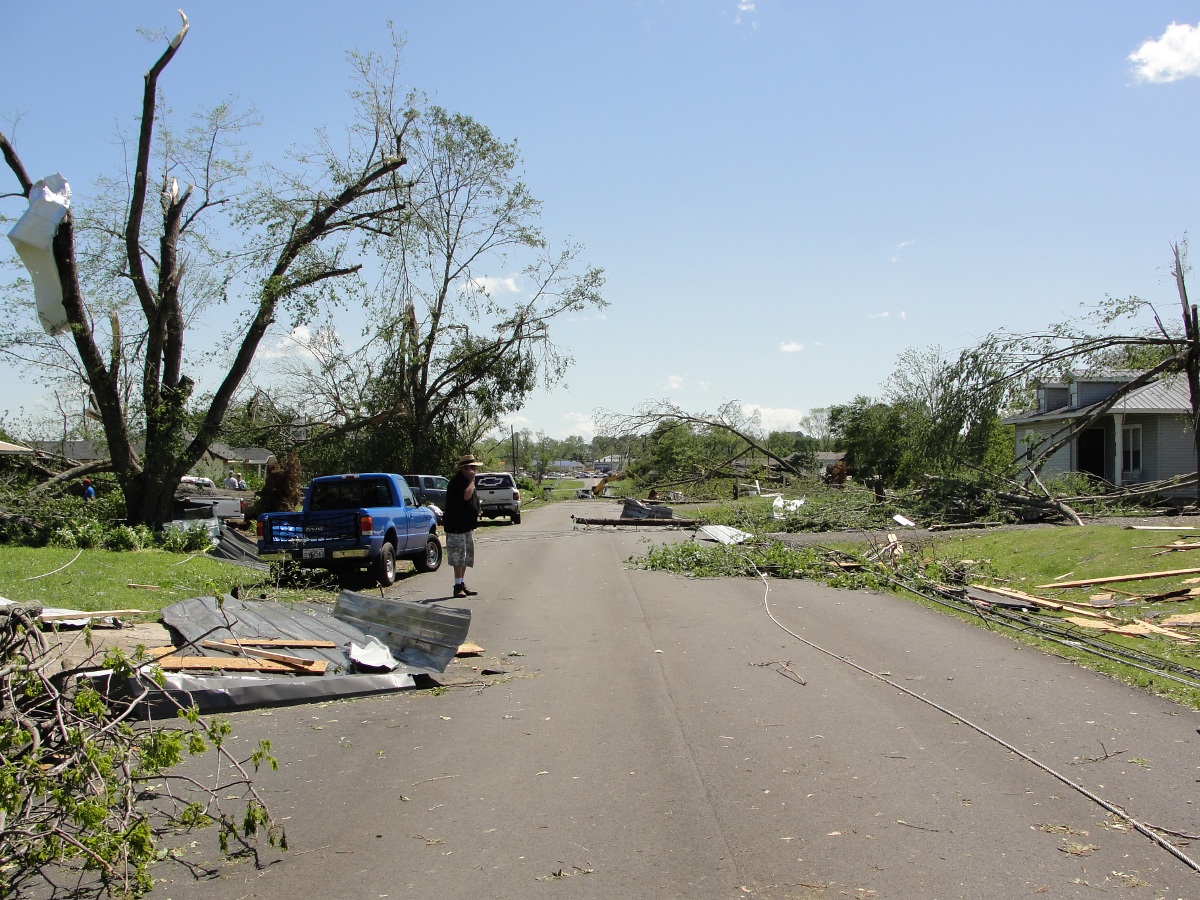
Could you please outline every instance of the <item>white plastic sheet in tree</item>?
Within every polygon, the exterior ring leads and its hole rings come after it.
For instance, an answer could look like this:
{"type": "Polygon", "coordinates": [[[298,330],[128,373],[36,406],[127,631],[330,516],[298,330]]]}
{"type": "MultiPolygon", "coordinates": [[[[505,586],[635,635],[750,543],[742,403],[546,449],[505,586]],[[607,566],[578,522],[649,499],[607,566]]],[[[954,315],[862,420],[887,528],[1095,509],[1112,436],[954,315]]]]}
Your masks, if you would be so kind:
{"type": "Polygon", "coordinates": [[[65,179],[57,173],[35,183],[30,193],[30,206],[7,235],[30,274],[34,288],[39,319],[44,330],[52,336],[67,331],[68,323],[62,300],[62,287],[54,260],[52,246],[56,231],[69,210],[70,188],[65,179]]]}

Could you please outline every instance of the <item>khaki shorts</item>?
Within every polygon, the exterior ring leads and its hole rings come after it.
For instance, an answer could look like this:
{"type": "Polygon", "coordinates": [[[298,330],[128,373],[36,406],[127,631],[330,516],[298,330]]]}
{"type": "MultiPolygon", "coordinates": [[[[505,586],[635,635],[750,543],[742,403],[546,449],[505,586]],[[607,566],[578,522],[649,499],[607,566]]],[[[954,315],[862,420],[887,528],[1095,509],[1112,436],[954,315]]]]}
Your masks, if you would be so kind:
{"type": "Polygon", "coordinates": [[[446,533],[447,560],[451,566],[461,566],[474,567],[474,548],[472,531],[464,533],[446,533]]]}

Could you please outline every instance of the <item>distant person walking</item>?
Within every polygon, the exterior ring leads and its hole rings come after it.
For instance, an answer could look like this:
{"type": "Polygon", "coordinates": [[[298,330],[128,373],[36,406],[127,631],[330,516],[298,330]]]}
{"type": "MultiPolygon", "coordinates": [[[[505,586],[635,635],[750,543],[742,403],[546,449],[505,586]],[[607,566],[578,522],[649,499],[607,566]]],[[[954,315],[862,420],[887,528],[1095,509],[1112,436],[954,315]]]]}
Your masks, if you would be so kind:
{"type": "Polygon", "coordinates": [[[467,454],[458,459],[456,469],[448,484],[443,522],[447,546],[447,556],[454,573],[454,598],[462,598],[477,595],[477,591],[470,590],[465,583],[466,568],[474,566],[474,554],[473,533],[478,523],[478,508],[475,496],[475,477],[480,465],[474,456],[467,454]]]}
{"type": "Polygon", "coordinates": [[[90,479],[91,478],[83,478],[83,484],[84,488],[83,497],[85,501],[90,501],[95,499],[96,495],[95,489],[90,479]]]}
{"type": "Polygon", "coordinates": [[[228,490],[238,490],[238,478],[235,472],[230,471],[223,483],[223,487],[228,490]]]}

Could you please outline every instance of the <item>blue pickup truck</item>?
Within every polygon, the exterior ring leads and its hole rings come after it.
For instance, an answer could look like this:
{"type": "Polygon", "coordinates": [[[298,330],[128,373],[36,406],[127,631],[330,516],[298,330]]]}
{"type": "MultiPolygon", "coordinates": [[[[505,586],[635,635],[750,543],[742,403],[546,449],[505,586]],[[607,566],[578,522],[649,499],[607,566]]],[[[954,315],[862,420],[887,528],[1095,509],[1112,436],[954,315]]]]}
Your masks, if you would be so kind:
{"type": "Polygon", "coordinates": [[[420,572],[436,571],[442,562],[442,546],[437,533],[437,519],[432,511],[418,505],[403,476],[389,473],[370,473],[325,476],[313,479],[306,492],[302,512],[263,513],[257,520],[259,558],[277,565],[330,569],[343,579],[366,568],[384,587],[395,583],[397,558],[411,559],[420,572]]]}

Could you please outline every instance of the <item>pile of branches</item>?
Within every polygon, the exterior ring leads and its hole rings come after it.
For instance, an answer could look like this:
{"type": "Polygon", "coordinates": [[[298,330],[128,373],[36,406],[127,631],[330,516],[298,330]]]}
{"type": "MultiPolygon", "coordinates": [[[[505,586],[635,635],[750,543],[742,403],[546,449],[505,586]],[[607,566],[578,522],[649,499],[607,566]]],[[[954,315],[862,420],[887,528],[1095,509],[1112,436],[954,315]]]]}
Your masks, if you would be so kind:
{"type": "Polygon", "coordinates": [[[1032,472],[1031,487],[990,473],[974,472],[974,478],[926,474],[919,488],[904,495],[907,505],[926,521],[944,524],[1002,524],[1006,522],[1029,522],[1061,519],[1074,524],[1082,524],[1082,515],[1153,515],[1171,508],[1163,496],[1195,482],[1194,478],[1119,488],[1094,477],[1073,473],[1069,484],[1045,483],[1032,472]]]}
{"type": "Polygon", "coordinates": [[[61,670],[61,653],[39,629],[40,605],[17,604],[0,607],[0,897],[24,896],[39,885],[55,894],[89,892],[138,897],[152,889],[151,865],[170,853],[163,843],[182,829],[215,825],[223,851],[255,854],[254,838],[263,831],[271,845],[286,849],[286,835],[272,819],[252,782],[248,768],[277,767],[266,741],[245,759],[236,759],[225,744],[231,730],[227,721],[200,716],[194,708],[184,709],[168,725],[136,721],[134,710],[153,688],[156,671],[111,650],[102,663],[113,670],[112,681],[139,686],[127,700],[115,701],[99,692],[81,669],[61,670]],[[217,773],[207,782],[171,771],[187,758],[212,751],[217,773]]]}

